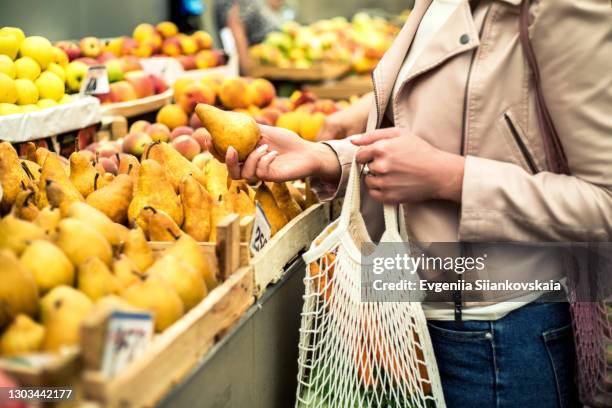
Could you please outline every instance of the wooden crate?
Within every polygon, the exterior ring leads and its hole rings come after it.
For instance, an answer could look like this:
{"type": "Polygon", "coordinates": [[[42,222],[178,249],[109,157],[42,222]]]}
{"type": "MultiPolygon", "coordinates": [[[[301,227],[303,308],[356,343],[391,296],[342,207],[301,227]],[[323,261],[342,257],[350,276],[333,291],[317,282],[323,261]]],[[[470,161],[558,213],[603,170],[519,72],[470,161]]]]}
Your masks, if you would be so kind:
{"type": "Polygon", "coordinates": [[[257,297],[261,296],[268,285],[277,281],[283,276],[285,266],[302,251],[306,249],[312,241],[330,222],[330,204],[326,202],[314,205],[307,209],[284,226],[264,247],[251,261],[254,274],[254,292],[257,297]]]}
{"type": "Polygon", "coordinates": [[[131,101],[106,104],[101,105],[100,109],[103,116],[123,116],[127,118],[159,110],[162,107],[170,103],[173,96],[173,90],[170,88],[162,93],[131,101]]]}
{"type": "Polygon", "coordinates": [[[310,68],[296,68],[292,67],[286,68],[282,68],[264,65],[255,64],[248,74],[253,77],[261,77],[273,80],[281,80],[301,82],[304,81],[319,81],[335,79],[344,75],[351,69],[350,64],[337,62],[323,62],[319,63],[314,63],[310,68]]]}
{"type": "MultiPolygon", "coordinates": [[[[198,363],[205,353],[214,345],[254,302],[253,291],[253,270],[247,263],[249,259],[240,254],[248,247],[240,244],[241,234],[238,217],[235,213],[223,220],[219,227],[219,243],[202,243],[201,247],[205,253],[219,258],[220,276],[225,279],[221,284],[209,293],[207,297],[178,321],[156,337],[145,353],[113,378],[106,378],[99,372],[101,355],[100,339],[104,338],[104,329],[111,310],[101,315],[93,315],[85,322],[82,343],[92,350],[91,356],[84,353],[85,368],[82,379],[84,396],[90,402],[95,402],[106,407],[146,407],[153,406],[198,363]]],[[[160,251],[169,245],[165,243],[153,243],[154,250],[160,251]]]]}

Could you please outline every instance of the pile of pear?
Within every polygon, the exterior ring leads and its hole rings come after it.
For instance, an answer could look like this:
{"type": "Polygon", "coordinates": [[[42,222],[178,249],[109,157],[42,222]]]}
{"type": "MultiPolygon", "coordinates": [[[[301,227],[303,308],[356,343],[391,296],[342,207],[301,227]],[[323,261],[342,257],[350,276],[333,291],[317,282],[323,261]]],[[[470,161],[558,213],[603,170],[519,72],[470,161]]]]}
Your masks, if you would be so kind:
{"type": "Polygon", "coordinates": [[[259,201],[275,233],[317,199],[312,192],[303,193],[289,183],[261,183],[255,189],[245,182],[229,179],[225,165],[211,158],[202,170],[165,143],[154,143],[148,146],[141,159],[126,154],[119,158],[119,172],[117,176],[105,172],[103,167],[82,152],[74,152],[67,161],[47,149],[28,144],[26,158],[20,158],[11,144],[4,142],[0,144],[0,181],[3,193],[0,203],[0,345],[0,356],[10,356],[41,352],[55,352],[78,345],[80,341],[80,326],[84,318],[99,304],[109,303],[117,306],[152,311],[156,332],[162,332],[203,299],[218,283],[211,260],[204,255],[197,242],[216,240],[216,224],[228,214],[237,213],[242,217],[255,214],[255,201],[259,201]],[[147,241],[173,241],[168,248],[156,257],[147,241]]]}

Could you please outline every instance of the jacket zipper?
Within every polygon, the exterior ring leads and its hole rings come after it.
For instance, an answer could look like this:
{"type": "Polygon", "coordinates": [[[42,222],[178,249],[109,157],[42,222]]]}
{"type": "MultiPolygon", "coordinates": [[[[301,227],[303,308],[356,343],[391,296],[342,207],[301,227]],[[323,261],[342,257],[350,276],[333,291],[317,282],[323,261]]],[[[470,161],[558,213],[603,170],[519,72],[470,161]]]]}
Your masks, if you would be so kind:
{"type": "Polygon", "coordinates": [[[376,117],[376,123],[375,128],[378,128],[378,126],[380,119],[381,114],[380,109],[380,107],[378,99],[377,86],[375,79],[374,71],[372,71],[371,75],[373,87],[377,116],[376,117]]]}
{"type": "Polygon", "coordinates": [[[504,113],[504,118],[511,133],[516,143],[532,174],[539,172],[537,166],[533,157],[529,151],[524,141],[520,135],[514,124],[510,118],[507,113],[504,113]]]}

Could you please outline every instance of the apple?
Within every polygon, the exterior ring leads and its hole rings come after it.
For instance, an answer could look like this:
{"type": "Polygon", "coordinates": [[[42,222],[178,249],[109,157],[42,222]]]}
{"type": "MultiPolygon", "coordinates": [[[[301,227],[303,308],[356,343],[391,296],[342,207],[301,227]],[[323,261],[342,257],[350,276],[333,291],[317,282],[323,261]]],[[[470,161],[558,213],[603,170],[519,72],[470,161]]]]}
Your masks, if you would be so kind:
{"type": "Polygon", "coordinates": [[[124,79],[124,73],[123,73],[120,61],[117,59],[112,59],[105,62],[106,67],[108,79],[110,83],[120,81],[124,79]]]}
{"type": "Polygon", "coordinates": [[[156,32],[155,28],[153,25],[146,23],[141,23],[134,28],[132,35],[133,38],[140,43],[152,39],[156,32]]]}
{"type": "Polygon", "coordinates": [[[188,135],[182,135],[172,140],[171,145],[173,147],[186,158],[191,161],[196,155],[200,153],[201,149],[197,141],[196,141],[188,135]]]}
{"type": "Polygon", "coordinates": [[[80,57],[74,60],[75,61],[81,62],[89,66],[97,65],[99,64],[97,60],[93,58],[87,57],[80,57]]]}
{"type": "Polygon", "coordinates": [[[217,57],[212,51],[208,50],[204,50],[197,53],[195,59],[196,65],[198,69],[204,69],[213,67],[217,65],[217,57]]]}
{"type": "Polygon", "coordinates": [[[146,131],[149,135],[153,141],[166,142],[170,141],[171,133],[170,129],[165,125],[160,123],[156,123],[149,126],[146,131]]]}
{"type": "Polygon", "coordinates": [[[202,127],[203,125],[197,114],[194,111],[191,116],[189,122],[189,126],[194,129],[197,129],[202,127]]]}
{"type": "Polygon", "coordinates": [[[52,50],[53,53],[53,57],[52,62],[57,64],[61,66],[62,67],[66,67],[69,62],[69,59],[67,53],[61,49],[57,47],[53,47],[52,50]]]}
{"type": "Polygon", "coordinates": [[[184,135],[190,136],[192,135],[194,131],[191,127],[187,126],[178,126],[172,130],[170,137],[170,140],[174,140],[174,139],[184,135]]]}
{"type": "Polygon", "coordinates": [[[123,53],[122,49],[123,45],[123,43],[126,37],[118,37],[106,41],[103,46],[103,51],[112,53],[115,57],[120,57],[123,53]]]}
{"type": "Polygon", "coordinates": [[[88,70],[88,66],[84,63],[79,61],[73,61],[68,64],[65,70],[66,80],[66,84],[69,90],[74,92],[78,92],[80,90],[81,84],[87,74],[88,70]]]}
{"type": "Polygon", "coordinates": [[[142,71],[129,71],[124,76],[125,81],[131,84],[136,92],[137,98],[141,98],[154,95],[155,91],[150,75],[142,71]]]}
{"type": "Polygon", "coordinates": [[[154,88],[154,92],[155,94],[159,94],[166,91],[168,88],[168,86],[164,79],[157,75],[153,74],[149,74],[154,88]]]}
{"type": "Polygon", "coordinates": [[[132,123],[132,124],[129,128],[129,133],[142,132],[147,132],[148,128],[152,125],[149,121],[143,120],[139,120],[132,123]]]}
{"type": "Polygon", "coordinates": [[[81,54],[87,57],[95,58],[100,54],[102,49],[102,45],[99,39],[95,37],[86,37],[82,39],[79,43],[79,47],[81,51],[81,54]]]}
{"type": "Polygon", "coordinates": [[[142,67],[140,63],[138,58],[130,55],[120,57],[120,61],[122,66],[122,71],[125,73],[132,71],[135,71],[142,70],[142,67]]]}
{"type": "Polygon", "coordinates": [[[104,63],[110,60],[113,60],[117,58],[114,53],[113,53],[109,51],[102,51],[98,57],[97,56],[97,61],[100,63],[104,63]]]}
{"type": "Polygon", "coordinates": [[[275,125],[278,119],[281,115],[283,112],[277,108],[273,107],[267,107],[263,109],[262,108],[261,115],[263,116],[273,125],[275,125]]]}
{"type": "Polygon", "coordinates": [[[226,64],[227,62],[228,57],[224,51],[217,49],[210,50],[215,56],[217,61],[216,66],[221,66],[226,64]]]}
{"type": "Polygon", "coordinates": [[[157,24],[156,29],[164,38],[167,38],[172,37],[178,34],[178,27],[172,22],[168,21],[164,21],[157,24]]]}
{"type": "Polygon", "coordinates": [[[147,58],[153,55],[153,54],[155,50],[155,45],[152,40],[146,40],[148,41],[140,42],[138,46],[131,51],[131,55],[133,55],[140,58],[147,58]]]}
{"type": "Polygon", "coordinates": [[[152,139],[147,133],[143,132],[133,132],[135,133],[130,133],[124,138],[123,143],[123,149],[124,153],[132,154],[133,155],[139,157],[142,155],[145,149],[148,144],[152,143],[152,139]]]}
{"type": "Polygon", "coordinates": [[[178,37],[180,44],[182,50],[184,54],[189,55],[195,54],[198,50],[198,46],[195,40],[191,37],[184,34],[179,34],[178,37]]]}
{"type": "Polygon", "coordinates": [[[139,46],[138,42],[132,38],[129,37],[125,37],[122,43],[121,47],[121,51],[122,55],[132,55],[133,51],[139,46]]]}
{"type": "Polygon", "coordinates": [[[212,38],[210,34],[204,31],[197,31],[192,34],[192,37],[195,41],[197,45],[199,50],[210,49],[212,46],[212,38]]]}
{"type": "Polygon", "coordinates": [[[209,105],[215,104],[216,96],[213,90],[199,82],[194,83],[186,86],[184,90],[180,94],[177,99],[177,102],[186,113],[190,114],[194,111],[195,107],[198,103],[211,104],[209,105]]]}
{"type": "Polygon", "coordinates": [[[172,38],[167,38],[163,41],[162,46],[162,53],[167,56],[176,56],[181,55],[183,51],[181,41],[175,37],[170,37],[172,38]]]}
{"type": "Polygon", "coordinates": [[[202,127],[200,127],[193,132],[191,136],[193,139],[197,141],[200,146],[201,150],[202,151],[206,151],[207,147],[205,141],[206,138],[211,138],[210,134],[206,128],[202,127]]]}

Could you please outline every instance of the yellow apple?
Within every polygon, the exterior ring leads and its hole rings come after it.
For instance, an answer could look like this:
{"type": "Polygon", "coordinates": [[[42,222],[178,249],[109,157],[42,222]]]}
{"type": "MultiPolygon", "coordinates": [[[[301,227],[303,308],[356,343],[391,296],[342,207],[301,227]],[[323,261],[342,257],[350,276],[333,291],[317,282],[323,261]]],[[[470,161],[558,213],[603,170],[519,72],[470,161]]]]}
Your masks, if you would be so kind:
{"type": "Polygon", "coordinates": [[[25,105],[34,104],[38,101],[39,97],[39,92],[35,84],[31,80],[25,79],[15,79],[15,84],[17,91],[17,105],[25,105]]]}
{"type": "Polygon", "coordinates": [[[59,101],[63,97],[65,90],[64,83],[59,76],[49,71],[44,71],[40,76],[35,82],[36,86],[38,89],[41,99],[51,99],[55,101],[59,101]]]}
{"type": "Polygon", "coordinates": [[[29,104],[27,105],[22,105],[21,108],[22,113],[27,113],[36,111],[40,109],[38,105],[34,104],[29,104]]]}
{"type": "Polygon", "coordinates": [[[8,103],[0,103],[0,116],[22,113],[20,107],[14,104],[8,103]]]}
{"type": "Polygon", "coordinates": [[[58,64],[53,62],[47,67],[47,71],[51,72],[55,74],[64,82],[66,81],[66,75],[64,69],[58,64]]]}
{"type": "Polygon", "coordinates": [[[41,69],[37,62],[33,58],[29,57],[22,57],[15,61],[16,74],[16,78],[21,79],[28,79],[33,81],[37,79],[41,73],[41,69]]]}
{"type": "Polygon", "coordinates": [[[3,73],[10,77],[14,79],[16,76],[16,70],[15,65],[13,61],[9,56],[0,54],[0,73],[3,73]]]}
{"type": "Polygon", "coordinates": [[[21,56],[28,56],[32,58],[40,65],[41,69],[46,69],[49,64],[53,59],[53,47],[50,42],[46,38],[39,36],[31,36],[25,38],[20,45],[20,52],[21,56]]]}
{"type": "Polygon", "coordinates": [[[61,49],[57,47],[53,47],[52,49],[53,55],[53,62],[60,65],[62,67],[64,67],[68,65],[69,61],[68,55],[61,49]]]}
{"type": "Polygon", "coordinates": [[[5,55],[14,60],[17,55],[19,48],[19,43],[17,38],[13,34],[3,33],[5,34],[0,33],[0,54],[5,55]]]}
{"type": "Polygon", "coordinates": [[[18,49],[21,43],[25,38],[25,35],[23,31],[19,28],[6,26],[0,29],[0,36],[6,34],[10,34],[14,36],[17,40],[18,46],[18,49]]]}
{"type": "Polygon", "coordinates": [[[41,99],[37,102],[37,106],[41,109],[52,107],[57,105],[58,104],[55,100],[49,99],[41,99]]]}
{"type": "Polygon", "coordinates": [[[15,85],[15,81],[10,77],[4,73],[0,73],[0,103],[4,103],[13,104],[17,101],[17,90],[15,85]]]}

